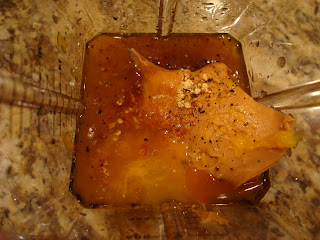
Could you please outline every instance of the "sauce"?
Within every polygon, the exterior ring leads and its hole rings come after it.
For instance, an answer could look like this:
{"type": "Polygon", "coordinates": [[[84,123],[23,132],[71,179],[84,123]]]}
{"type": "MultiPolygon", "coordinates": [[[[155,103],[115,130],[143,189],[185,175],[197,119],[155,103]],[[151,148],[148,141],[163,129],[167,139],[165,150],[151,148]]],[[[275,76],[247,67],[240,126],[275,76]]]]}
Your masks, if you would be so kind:
{"type": "Polygon", "coordinates": [[[235,189],[226,182],[221,183],[208,173],[193,168],[188,165],[188,147],[182,138],[172,136],[165,130],[160,130],[147,124],[139,111],[142,99],[142,90],[139,74],[133,64],[128,52],[128,48],[134,48],[142,55],[155,64],[166,69],[174,69],[189,68],[192,72],[212,62],[223,62],[232,70],[235,81],[245,92],[249,93],[249,85],[242,53],[241,46],[235,39],[225,34],[182,34],[163,37],[149,34],[145,35],[119,36],[113,35],[100,35],[88,43],[85,60],[83,86],[83,101],[86,105],[86,111],[78,118],[78,125],[75,150],[75,163],[72,175],[71,190],[82,202],[86,206],[101,204],[123,205],[135,203],[142,204],[157,204],[171,200],[188,203],[226,203],[238,201],[259,201],[268,187],[266,174],[261,175],[235,189]]]}

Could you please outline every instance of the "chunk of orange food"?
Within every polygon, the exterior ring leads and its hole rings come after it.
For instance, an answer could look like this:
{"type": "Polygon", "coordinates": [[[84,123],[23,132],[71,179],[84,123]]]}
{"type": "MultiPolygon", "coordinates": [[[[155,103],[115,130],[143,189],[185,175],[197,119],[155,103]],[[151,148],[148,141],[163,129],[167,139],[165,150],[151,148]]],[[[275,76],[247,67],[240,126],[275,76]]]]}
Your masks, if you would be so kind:
{"type": "MultiPolygon", "coordinates": [[[[133,49],[129,49],[130,54],[141,75],[143,90],[143,103],[141,109],[146,122],[160,131],[168,131],[168,136],[177,137],[188,146],[187,152],[189,163],[186,173],[188,189],[198,195],[199,189],[205,192],[209,189],[219,188],[230,189],[235,189],[252,178],[264,172],[278,161],[284,154],[286,149],[295,147],[297,140],[294,130],[294,119],[290,116],[258,103],[233,82],[230,76],[231,72],[224,63],[212,63],[194,72],[187,69],[183,70],[166,70],[151,63],[133,49]],[[200,181],[191,181],[193,177],[197,177],[200,181]],[[205,180],[212,177],[215,181],[205,180]],[[207,189],[206,182],[210,185],[207,189]],[[207,173],[204,177],[201,173],[207,173]]],[[[213,198],[216,193],[207,193],[199,200],[204,201],[208,198],[213,198]]]]}

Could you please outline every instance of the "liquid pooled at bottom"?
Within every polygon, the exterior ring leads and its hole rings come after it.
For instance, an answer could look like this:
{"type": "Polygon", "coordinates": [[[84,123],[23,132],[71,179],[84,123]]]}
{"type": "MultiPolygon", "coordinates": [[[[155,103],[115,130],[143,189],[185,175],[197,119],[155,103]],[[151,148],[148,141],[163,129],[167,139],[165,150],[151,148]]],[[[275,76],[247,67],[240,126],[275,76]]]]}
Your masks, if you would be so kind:
{"type": "MultiPolygon", "coordinates": [[[[234,142],[235,146],[225,154],[232,152],[238,159],[242,159],[239,155],[267,145],[275,150],[275,156],[283,154],[287,145],[278,147],[279,143],[285,138],[290,142],[290,134],[280,136],[276,146],[268,140],[254,139],[254,136],[246,137],[245,133],[231,133],[239,136],[230,136],[232,129],[245,131],[252,119],[244,119],[240,112],[234,111],[230,119],[230,110],[225,110],[226,117],[219,110],[212,121],[213,128],[202,120],[184,121],[186,113],[189,120],[193,116],[202,116],[215,111],[210,104],[221,108],[223,102],[228,102],[230,109],[238,108],[239,102],[231,102],[220,93],[225,87],[220,82],[221,88],[214,87],[215,91],[210,90],[215,79],[210,79],[210,75],[197,74],[202,81],[195,79],[190,80],[194,86],[187,89],[188,79],[181,80],[178,91],[173,85],[174,92],[162,94],[161,86],[148,96],[146,96],[150,87],[144,78],[145,74],[130,57],[128,49],[133,48],[142,56],[154,64],[169,70],[186,69],[194,71],[215,62],[224,62],[228,67],[228,76],[234,85],[241,88],[248,93],[249,89],[241,48],[238,42],[229,36],[221,34],[185,34],[160,37],[153,35],[119,36],[102,35],[89,42],[86,55],[84,75],[84,90],[83,99],[87,108],[78,121],[78,128],[75,152],[75,165],[73,173],[72,192],[80,197],[85,206],[96,204],[124,205],[133,203],[144,204],[156,204],[171,200],[188,203],[226,203],[246,200],[254,202],[261,198],[267,187],[264,171],[236,186],[232,177],[223,177],[227,167],[217,161],[223,158],[218,148],[227,144],[226,136],[234,142]],[[199,127],[218,130],[213,134],[201,136],[197,133],[190,135],[190,130],[199,127]],[[167,97],[180,94],[171,105],[164,102],[167,97]],[[233,128],[225,125],[226,118],[233,122],[228,125],[242,124],[241,128],[233,128]],[[238,147],[245,143],[245,148],[238,147]]],[[[286,119],[283,124],[292,124],[291,119],[286,119]]],[[[228,170],[236,172],[231,165],[228,170]]],[[[230,90],[229,95],[236,94],[230,90]]]]}

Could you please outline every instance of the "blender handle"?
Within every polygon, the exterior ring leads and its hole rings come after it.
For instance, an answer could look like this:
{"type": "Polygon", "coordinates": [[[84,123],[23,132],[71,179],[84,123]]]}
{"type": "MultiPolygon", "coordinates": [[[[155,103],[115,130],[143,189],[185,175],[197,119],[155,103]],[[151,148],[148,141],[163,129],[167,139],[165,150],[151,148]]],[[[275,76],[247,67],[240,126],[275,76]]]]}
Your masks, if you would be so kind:
{"type": "Polygon", "coordinates": [[[256,98],[255,100],[262,104],[269,106],[277,110],[288,112],[294,112],[298,111],[312,108],[313,109],[320,109],[320,80],[315,80],[317,81],[313,81],[278,92],[271,94],[261,98],[256,98]]]}
{"type": "Polygon", "coordinates": [[[11,73],[1,72],[0,75],[0,103],[6,103],[11,105],[15,105],[24,107],[37,108],[39,109],[39,113],[45,114],[51,110],[54,112],[58,112],[77,115],[82,113],[85,108],[85,106],[80,99],[77,99],[62,93],[47,89],[36,85],[31,83],[26,82],[20,79],[20,76],[16,76],[11,73]]]}

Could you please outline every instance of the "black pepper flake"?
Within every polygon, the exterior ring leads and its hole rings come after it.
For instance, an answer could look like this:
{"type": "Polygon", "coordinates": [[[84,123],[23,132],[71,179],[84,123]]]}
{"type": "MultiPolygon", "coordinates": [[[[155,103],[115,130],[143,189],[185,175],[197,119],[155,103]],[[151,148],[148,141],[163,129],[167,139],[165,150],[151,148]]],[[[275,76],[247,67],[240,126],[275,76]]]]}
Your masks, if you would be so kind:
{"type": "Polygon", "coordinates": [[[248,126],[248,124],[250,123],[246,122],[242,125],[247,126],[248,126]]]}
{"type": "Polygon", "coordinates": [[[200,114],[205,113],[205,109],[204,111],[203,109],[199,107],[198,110],[198,111],[200,114]]]}
{"type": "Polygon", "coordinates": [[[233,171],[233,168],[230,168],[231,171],[233,171]]]}
{"type": "Polygon", "coordinates": [[[219,171],[219,167],[215,167],[215,170],[218,171],[219,171]]]}
{"type": "Polygon", "coordinates": [[[234,119],[233,123],[234,121],[234,123],[237,122],[237,119],[234,119]]]}
{"type": "Polygon", "coordinates": [[[231,93],[235,92],[232,88],[230,91],[231,92],[233,92],[231,93]]]}
{"type": "Polygon", "coordinates": [[[87,152],[91,151],[89,150],[89,146],[86,146],[86,152],[87,152]]]}
{"type": "Polygon", "coordinates": [[[234,106],[232,102],[230,105],[230,106],[234,106]]]}
{"type": "Polygon", "coordinates": [[[54,138],[52,138],[51,143],[51,144],[55,144],[55,142],[56,142],[54,138]]]}
{"type": "Polygon", "coordinates": [[[209,143],[212,143],[212,140],[209,140],[209,143]]]}
{"type": "Polygon", "coordinates": [[[81,212],[80,211],[80,215],[85,216],[88,214],[81,212]]]}
{"type": "Polygon", "coordinates": [[[101,114],[102,113],[102,109],[99,109],[98,112],[98,114],[101,114]]]}
{"type": "Polygon", "coordinates": [[[201,136],[201,140],[204,140],[203,136],[202,138],[201,136]]]}
{"type": "Polygon", "coordinates": [[[147,141],[149,140],[146,138],[144,138],[145,143],[147,141]]]}
{"type": "Polygon", "coordinates": [[[253,140],[253,142],[256,142],[256,140],[253,140]]]}
{"type": "Polygon", "coordinates": [[[118,20],[118,17],[113,17],[114,20],[118,20]]]}

